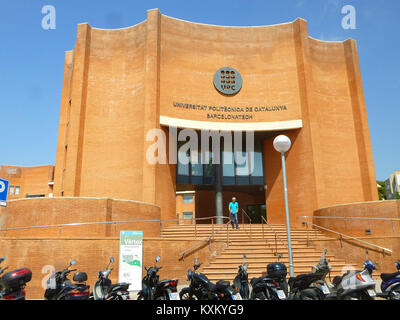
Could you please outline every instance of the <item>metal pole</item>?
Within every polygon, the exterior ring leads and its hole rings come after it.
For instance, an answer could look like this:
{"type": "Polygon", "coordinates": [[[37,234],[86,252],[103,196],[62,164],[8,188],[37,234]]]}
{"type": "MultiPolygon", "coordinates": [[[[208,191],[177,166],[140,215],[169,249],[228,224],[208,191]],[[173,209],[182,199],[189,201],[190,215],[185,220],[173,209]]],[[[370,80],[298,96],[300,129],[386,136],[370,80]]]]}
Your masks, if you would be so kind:
{"type": "Polygon", "coordinates": [[[282,167],[283,175],[284,192],[285,200],[285,208],[286,222],[287,236],[288,244],[289,264],[289,272],[291,277],[294,277],[294,270],[292,253],[291,236],[290,226],[289,209],[288,202],[287,189],[286,174],[285,157],[284,152],[281,152],[282,167]]]}
{"type": "Polygon", "coordinates": [[[220,163],[216,164],[215,165],[215,188],[216,218],[216,223],[219,224],[223,224],[223,195],[222,174],[222,166],[220,163]]]}

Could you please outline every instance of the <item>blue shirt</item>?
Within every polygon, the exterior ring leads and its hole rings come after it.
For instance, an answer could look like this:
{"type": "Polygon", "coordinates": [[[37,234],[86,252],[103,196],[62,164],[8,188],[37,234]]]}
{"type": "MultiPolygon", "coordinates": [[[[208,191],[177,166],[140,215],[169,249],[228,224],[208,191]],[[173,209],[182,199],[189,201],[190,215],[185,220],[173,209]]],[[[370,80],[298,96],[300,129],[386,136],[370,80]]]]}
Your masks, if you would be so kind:
{"type": "Polygon", "coordinates": [[[230,210],[231,208],[231,213],[233,214],[237,214],[239,205],[238,202],[232,203],[234,202],[230,202],[229,205],[230,210]]]}

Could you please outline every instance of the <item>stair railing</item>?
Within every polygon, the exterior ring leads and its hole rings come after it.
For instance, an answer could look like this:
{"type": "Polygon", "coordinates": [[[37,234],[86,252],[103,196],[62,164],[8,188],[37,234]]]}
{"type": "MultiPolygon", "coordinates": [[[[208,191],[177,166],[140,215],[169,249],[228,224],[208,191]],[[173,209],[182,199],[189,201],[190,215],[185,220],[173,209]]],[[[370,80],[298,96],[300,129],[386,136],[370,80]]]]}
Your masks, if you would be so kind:
{"type": "Polygon", "coordinates": [[[243,209],[241,209],[243,214],[244,214],[243,216],[242,214],[242,224],[244,228],[244,216],[245,215],[246,215],[249,221],[250,230],[249,234],[250,232],[250,238],[252,238],[252,230],[251,226],[252,224],[252,220],[245,210],[243,209]]]}
{"type": "Polygon", "coordinates": [[[378,249],[378,250],[382,250],[382,252],[384,255],[386,251],[387,252],[391,255],[392,254],[392,250],[388,249],[378,245],[374,244],[371,243],[361,239],[347,235],[325,227],[320,226],[316,224],[308,222],[304,220],[301,222],[308,225],[309,224],[314,227],[328,232],[333,233],[340,236],[340,240],[341,239],[344,237],[349,239],[378,249]]]}
{"type": "Polygon", "coordinates": [[[198,247],[202,244],[206,242],[210,243],[210,241],[212,241],[216,234],[225,228],[226,228],[227,232],[227,238],[226,245],[227,243],[227,248],[229,248],[230,239],[229,236],[229,224],[231,223],[231,219],[226,217],[223,217],[228,219],[228,221],[215,231],[214,231],[208,236],[191,247],[178,254],[180,256],[180,260],[184,260],[186,254],[194,249],[198,247]]]}
{"type": "Polygon", "coordinates": [[[275,250],[274,255],[277,256],[279,255],[277,245],[278,245],[278,241],[286,247],[288,251],[288,244],[284,241],[282,240],[277,231],[275,231],[272,227],[267,224],[268,229],[274,233],[274,238],[275,250]]]}

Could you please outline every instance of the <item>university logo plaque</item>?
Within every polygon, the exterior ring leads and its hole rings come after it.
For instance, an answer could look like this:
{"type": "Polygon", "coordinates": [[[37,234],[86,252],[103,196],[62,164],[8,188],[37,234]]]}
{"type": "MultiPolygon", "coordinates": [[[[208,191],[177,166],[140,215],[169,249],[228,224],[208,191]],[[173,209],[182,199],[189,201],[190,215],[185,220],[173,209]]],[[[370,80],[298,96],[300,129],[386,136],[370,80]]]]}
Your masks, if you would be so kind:
{"type": "Polygon", "coordinates": [[[242,78],[240,74],[236,69],[229,67],[223,67],[216,72],[214,76],[214,86],[220,93],[228,95],[233,95],[239,92],[242,86],[242,78]]]}

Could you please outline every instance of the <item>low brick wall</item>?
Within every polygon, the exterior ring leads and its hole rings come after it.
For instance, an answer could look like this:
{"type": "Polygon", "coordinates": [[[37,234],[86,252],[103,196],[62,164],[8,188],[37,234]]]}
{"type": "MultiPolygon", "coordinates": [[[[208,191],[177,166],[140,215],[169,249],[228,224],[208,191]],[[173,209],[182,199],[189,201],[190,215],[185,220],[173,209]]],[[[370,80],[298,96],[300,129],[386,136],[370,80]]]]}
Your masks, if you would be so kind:
{"type": "Polygon", "coordinates": [[[386,218],[400,218],[400,200],[387,200],[385,201],[379,201],[356,203],[341,205],[318,209],[319,210],[314,211],[314,223],[321,226],[352,236],[365,236],[369,237],[380,236],[393,236],[400,235],[400,221],[365,220],[331,219],[318,218],[318,216],[339,217],[363,217],[386,218]],[[371,231],[371,235],[366,235],[367,228],[371,231]]]}
{"type": "MultiPolygon", "coordinates": [[[[156,205],[137,201],[102,198],[75,198],[62,197],[58,198],[46,198],[24,199],[12,200],[8,202],[7,207],[0,207],[0,228],[5,228],[48,225],[95,222],[102,222],[136,220],[159,220],[161,216],[160,207],[156,205]]],[[[12,230],[5,232],[0,232],[0,236],[15,237],[56,237],[60,236],[67,237],[79,236],[82,237],[95,236],[99,237],[118,236],[120,230],[142,230],[144,233],[144,237],[158,237],[160,234],[160,222],[140,222],[135,223],[89,225],[81,226],[71,226],[60,228],[41,228],[17,230],[12,230]]]]}
{"type": "MultiPolygon", "coordinates": [[[[97,279],[98,271],[105,269],[111,256],[113,256],[115,260],[110,278],[113,282],[117,282],[118,278],[119,250],[119,237],[95,237],[91,238],[0,238],[0,257],[5,255],[6,259],[1,266],[9,266],[9,270],[25,267],[30,268],[33,273],[32,279],[26,287],[27,299],[42,299],[44,294],[42,283],[43,279],[49,273],[42,273],[43,267],[48,266],[54,266],[57,271],[66,267],[71,259],[75,259],[78,263],[73,267],[88,274],[88,282],[91,292],[97,279]]],[[[161,258],[158,265],[164,267],[159,271],[160,279],[179,278],[179,284],[186,284],[187,269],[192,268],[194,259],[197,258],[205,264],[213,259],[217,253],[225,247],[225,242],[216,241],[210,245],[206,244],[196,249],[183,260],[179,260],[179,253],[195,245],[199,241],[176,241],[157,238],[146,238],[143,242],[143,266],[152,266],[158,254],[161,258]]]]}

